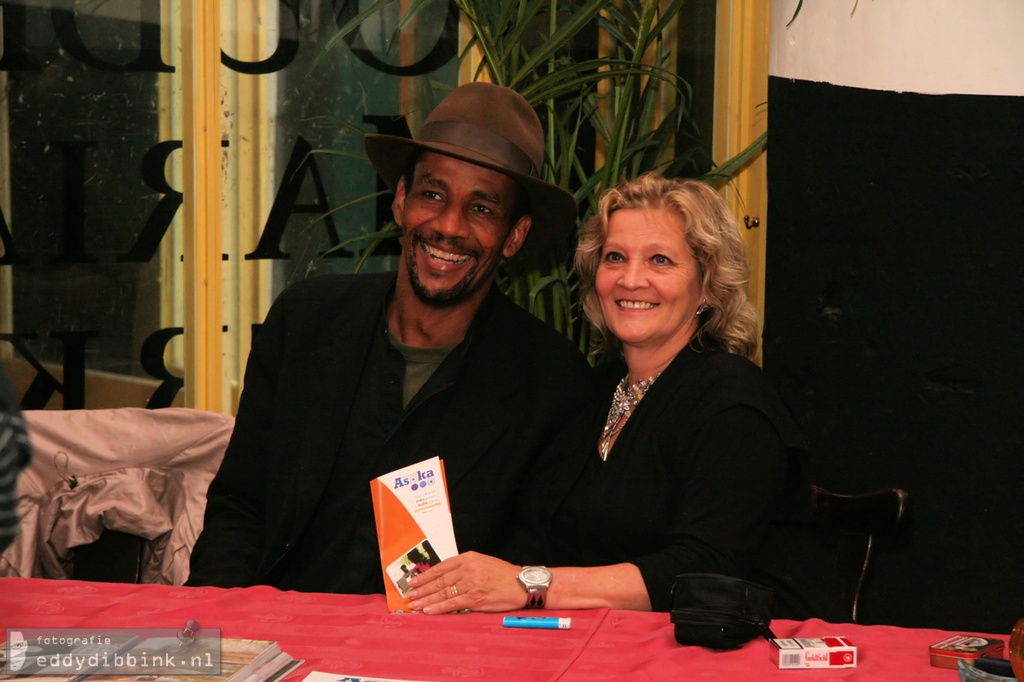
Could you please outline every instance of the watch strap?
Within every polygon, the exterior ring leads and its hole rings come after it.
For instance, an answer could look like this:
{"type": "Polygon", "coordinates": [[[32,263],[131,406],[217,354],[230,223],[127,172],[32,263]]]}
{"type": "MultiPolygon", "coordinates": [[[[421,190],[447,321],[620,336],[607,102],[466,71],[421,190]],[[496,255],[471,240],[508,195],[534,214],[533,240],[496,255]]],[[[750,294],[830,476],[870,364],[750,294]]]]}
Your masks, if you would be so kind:
{"type": "Polygon", "coordinates": [[[526,606],[527,609],[542,609],[545,607],[546,595],[546,590],[544,591],[528,591],[528,600],[526,606]]]}

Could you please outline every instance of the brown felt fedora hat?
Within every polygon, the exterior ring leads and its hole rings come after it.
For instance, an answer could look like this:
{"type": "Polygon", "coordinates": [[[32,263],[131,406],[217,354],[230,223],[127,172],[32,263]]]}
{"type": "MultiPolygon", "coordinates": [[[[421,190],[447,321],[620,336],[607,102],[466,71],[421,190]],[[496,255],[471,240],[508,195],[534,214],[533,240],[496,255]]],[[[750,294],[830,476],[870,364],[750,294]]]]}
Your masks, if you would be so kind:
{"type": "MultiPolygon", "coordinates": [[[[517,181],[529,196],[533,223],[530,234],[548,237],[565,235],[575,223],[578,209],[573,194],[542,179],[540,174],[544,158],[544,138],[540,120],[533,109],[523,97],[511,89],[484,82],[472,82],[456,88],[431,112],[414,139],[390,135],[370,134],[365,136],[364,143],[370,162],[387,185],[394,191],[409,161],[417,151],[424,150],[446,155],[504,173],[517,181]]],[[[540,240],[528,239],[528,243],[540,240]]]]}

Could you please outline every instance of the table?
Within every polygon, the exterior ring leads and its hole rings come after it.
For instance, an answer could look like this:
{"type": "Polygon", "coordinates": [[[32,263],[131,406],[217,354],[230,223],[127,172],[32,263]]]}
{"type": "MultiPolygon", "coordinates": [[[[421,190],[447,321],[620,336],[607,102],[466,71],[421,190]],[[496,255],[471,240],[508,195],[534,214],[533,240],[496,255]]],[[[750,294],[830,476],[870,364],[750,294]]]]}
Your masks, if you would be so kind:
{"type": "MultiPolygon", "coordinates": [[[[957,671],[929,666],[928,646],[952,634],[941,630],[775,620],[771,627],[778,637],[847,636],[858,648],[860,663],[853,669],[780,671],[769,659],[769,644],[760,638],[735,651],[719,652],[676,644],[668,614],[604,609],[548,612],[544,615],[572,617],[571,631],[503,629],[500,614],[469,613],[438,616],[388,613],[382,595],[346,595],[287,592],[264,586],[228,589],[11,578],[0,579],[0,628],[130,627],[181,628],[190,618],[209,628],[220,628],[224,637],[277,640],[288,654],[306,661],[286,679],[297,682],[312,671],[413,680],[693,680],[819,682],[827,680],[928,680],[956,682],[957,671]]],[[[1009,635],[972,633],[1007,640],[1009,635]]]]}

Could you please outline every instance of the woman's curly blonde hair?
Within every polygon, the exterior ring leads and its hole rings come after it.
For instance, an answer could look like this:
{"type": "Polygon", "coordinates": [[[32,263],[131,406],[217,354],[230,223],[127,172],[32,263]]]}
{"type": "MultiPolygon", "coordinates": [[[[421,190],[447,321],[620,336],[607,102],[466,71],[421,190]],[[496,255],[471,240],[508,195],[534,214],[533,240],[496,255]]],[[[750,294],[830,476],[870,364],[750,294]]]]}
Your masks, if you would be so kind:
{"type": "Polygon", "coordinates": [[[722,198],[707,184],[693,180],[667,179],[656,173],[648,173],[634,180],[625,182],[605,192],[600,199],[598,213],[584,225],[580,232],[574,263],[579,277],[583,312],[596,331],[596,352],[620,352],[621,344],[609,331],[605,323],[595,287],[596,272],[600,263],[610,215],[619,209],[634,208],[649,210],[666,209],[678,213],[685,228],[683,236],[698,265],[708,309],[700,315],[699,328],[690,344],[699,347],[718,347],[728,352],[750,358],[756,354],[759,333],[757,313],[748,299],[746,289],[749,273],[738,225],[722,198]]]}

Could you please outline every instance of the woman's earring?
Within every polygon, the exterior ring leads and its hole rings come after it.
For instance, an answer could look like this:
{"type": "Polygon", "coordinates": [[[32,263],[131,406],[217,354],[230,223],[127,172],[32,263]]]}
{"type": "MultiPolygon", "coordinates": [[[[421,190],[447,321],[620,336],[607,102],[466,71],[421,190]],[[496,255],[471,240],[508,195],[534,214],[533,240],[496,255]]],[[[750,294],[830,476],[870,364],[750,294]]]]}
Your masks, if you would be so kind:
{"type": "Polygon", "coordinates": [[[697,309],[695,313],[695,317],[698,318],[709,309],[709,306],[706,299],[704,299],[697,309]]]}

